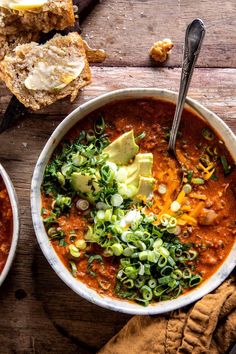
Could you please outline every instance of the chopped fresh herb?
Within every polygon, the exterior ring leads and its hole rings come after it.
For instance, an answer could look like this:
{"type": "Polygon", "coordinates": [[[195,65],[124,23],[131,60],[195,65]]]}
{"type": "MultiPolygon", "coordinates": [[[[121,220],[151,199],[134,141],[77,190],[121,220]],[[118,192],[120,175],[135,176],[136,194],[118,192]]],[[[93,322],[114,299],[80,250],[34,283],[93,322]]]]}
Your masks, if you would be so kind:
{"type": "Polygon", "coordinates": [[[218,179],[216,175],[214,173],[210,178],[211,180],[216,181],[218,179]]]}
{"type": "Polygon", "coordinates": [[[223,168],[225,175],[228,175],[231,171],[231,167],[228,163],[226,156],[222,155],[224,156],[220,156],[220,158],[223,168]]]}
{"type": "Polygon", "coordinates": [[[145,138],[146,134],[147,133],[143,132],[141,133],[137,136],[135,137],[135,141],[138,142],[143,139],[145,138]]]}
{"type": "Polygon", "coordinates": [[[190,182],[191,182],[193,175],[193,171],[191,170],[190,169],[187,173],[187,181],[190,182]]]}
{"type": "Polygon", "coordinates": [[[68,245],[67,244],[65,240],[64,241],[64,237],[63,239],[60,239],[58,244],[59,244],[60,247],[64,247],[68,245]]]}
{"type": "Polygon", "coordinates": [[[199,185],[201,185],[205,183],[204,179],[200,178],[192,178],[191,182],[194,184],[199,185]]]}
{"type": "Polygon", "coordinates": [[[45,208],[41,208],[41,215],[44,216],[42,215],[47,214],[47,209],[45,208]]]}
{"type": "Polygon", "coordinates": [[[211,129],[209,128],[204,128],[202,131],[202,135],[205,139],[209,141],[213,141],[215,137],[215,136],[211,129]]]}

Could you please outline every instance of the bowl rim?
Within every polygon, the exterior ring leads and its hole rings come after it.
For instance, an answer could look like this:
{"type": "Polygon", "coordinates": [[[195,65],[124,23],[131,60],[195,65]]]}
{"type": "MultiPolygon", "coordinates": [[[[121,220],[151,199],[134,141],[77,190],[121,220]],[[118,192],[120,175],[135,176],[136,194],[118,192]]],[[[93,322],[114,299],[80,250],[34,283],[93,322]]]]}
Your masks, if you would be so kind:
{"type": "Polygon", "coordinates": [[[7,275],[12,265],[16,252],[18,242],[19,238],[20,222],[19,216],[18,201],[15,189],[9,176],[4,167],[0,163],[0,175],[2,178],[8,193],[12,210],[13,226],[12,236],[12,240],[9,253],[7,259],[7,260],[2,271],[0,275],[0,286],[1,286],[7,275]]]}
{"type": "MultiPolygon", "coordinates": [[[[212,291],[224,281],[236,265],[236,240],[230,252],[223,263],[212,276],[195,289],[175,299],[151,304],[147,307],[143,307],[137,304],[123,300],[101,295],[72,276],[62,262],[48,239],[41,217],[41,200],[40,189],[45,167],[58,143],[62,140],[64,136],[74,125],[91,112],[111,102],[120,101],[131,98],[151,98],[169,101],[175,103],[177,98],[177,93],[166,89],[150,88],[130,88],[111,91],[86,102],[75,109],[58,125],[48,140],[39,157],[34,170],[31,187],[31,208],[33,224],[37,240],[43,253],[51,266],[64,283],[80,296],[95,304],[110,310],[131,314],[150,315],[165,313],[188,305],[212,291]]],[[[204,118],[212,128],[218,132],[236,162],[236,137],[229,127],[215,114],[193,99],[187,97],[185,105],[185,108],[204,118]]]]}

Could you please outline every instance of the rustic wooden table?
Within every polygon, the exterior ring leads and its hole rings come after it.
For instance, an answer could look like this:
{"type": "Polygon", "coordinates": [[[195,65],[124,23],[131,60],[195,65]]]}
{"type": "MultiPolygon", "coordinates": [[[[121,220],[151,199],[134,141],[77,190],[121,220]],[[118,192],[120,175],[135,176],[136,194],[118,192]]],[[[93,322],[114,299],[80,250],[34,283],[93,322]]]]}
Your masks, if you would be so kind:
{"type": "MultiPolygon", "coordinates": [[[[13,181],[19,198],[21,222],[21,233],[16,259],[9,275],[0,290],[0,353],[43,353],[69,354],[74,353],[84,354],[94,353],[126,323],[130,316],[105,310],[88,303],[70,290],[57,276],[47,262],[37,244],[32,225],[29,200],[31,178],[36,161],[49,136],[66,115],[79,105],[105,92],[119,88],[134,87],[156,87],[177,90],[179,81],[182,47],[186,25],[195,17],[200,17],[205,21],[207,32],[198,65],[193,77],[189,95],[216,113],[236,132],[236,0],[223,1],[219,0],[164,0],[104,0],[99,2],[83,23],[83,36],[92,46],[105,48],[110,57],[100,66],[92,66],[93,83],[84,89],[72,106],[66,99],[35,114],[28,114],[12,128],[0,135],[0,161],[7,169],[13,181]],[[148,51],[153,42],[170,36],[175,44],[171,57],[163,67],[153,66],[149,59],[148,51]]],[[[4,112],[11,95],[4,85],[0,85],[0,115],[4,112]]]]}

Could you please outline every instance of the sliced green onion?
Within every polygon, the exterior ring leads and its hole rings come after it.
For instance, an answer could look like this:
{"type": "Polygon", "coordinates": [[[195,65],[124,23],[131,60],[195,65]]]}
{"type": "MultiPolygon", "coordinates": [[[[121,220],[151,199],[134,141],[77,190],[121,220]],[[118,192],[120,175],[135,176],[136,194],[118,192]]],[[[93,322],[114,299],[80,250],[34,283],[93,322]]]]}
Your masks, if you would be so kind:
{"type": "Polygon", "coordinates": [[[117,243],[116,243],[112,245],[111,248],[113,252],[114,255],[116,256],[120,256],[123,252],[123,248],[121,244],[117,243]]]}
{"type": "Polygon", "coordinates": [[[87,200],[83,199],[79,199],[76,203],[76,208],[83,211],[87,210],[89,207],[89,202],[87,200]]]}
{"type": "Polygon", "coordinates": [[[177,212],[180,208],[181,206],[179,202],[177,201],[173,201],[171,204],[170,208],[172,212],[177,212]]]}
{"type": "Polygon", "coordinates": [[[80,257],[80,253],[78,249],[74,244],[71,244],[67,247],[69,247],[70,254],[74,257],[76,258],[80,257]]]}
{"type": "Polygon", "coordinates": [[[190,182],[191,182],[193,175],[193,171],[191,170],[190,169],[187,173],[187,181],[190,182]]]}
{"type": "Polygon", "coordinates": [[[188,252],[189,256],[189,260],[193,260],[198,256],[198,252],[195,250],[189,250],[188,252]]]}
{"type": "Polygon", "coordinates": [[[189,282],[189,286],[192,287],[194,287],[199,284],[202,280],[202,278],[198,275],[194,275],[190,278],[189,282]]]}
{"type": "Polygon", "coordinates": [[[192,183],[194,184],[201,185],[205,183],[204,179],[200,178],[192,178],[192,183]]]}
{"type": "Polygon", "coordinates": [[[159,239],[157,239],[153,244],[153,248],[154,250],[158,250],[160,247],[161,245],[162,247],[163,242],[161,238],[159,239]]]}
{"type": "Polygon", "coordinates": [[[130,289],[134,287],[134,280],[132,279],[126,279],[128,280],[124,280],[123,283],[128,289],[130,289]]]}
{"type": "Polygon", "coordinates": [[[99,210],[106,210],[108,207],[106,203],[102,202],[97,202],[96,204],[96,208],[99,210]]]}
{"type": "Polygon", "coordinates": [[[160,218],[160,221],[163,226],[167,226],[169,222],[169,220],[171,216],[168,214],[162,214],[160,218]]]}
{"type": "Polygon", "coordinates": [[[137,278],[138,272],[135,267],[131,266],[127,266],[124,270],[124,272],[128,278],[135,279],[137,278]]]}
{"type": "Polygon", "coordinates": [[[181,270],[179,269],[177,269],[173,271],[171,275],[173,278],[178,280],[182,278],[183,276],[183,274],[181,270]]]}
{"type": "Polygon", "coordinates": [[[185,194],[189,194],[192,190],[192,186],[189,184],[185,184],[183,187],[183,192],[184,190],[185,194]]]}
{"type": "Polygon", "coordinates": [[[147,260],[148,256],[148,251],[143,251],[139,253],[139,257],[140,261],[144,261],[147,260]]]}
{"type": "Polygon", "coordinates": [[[105,214],[104,210],[99,210],[96,214],[96,219],[99,221],[103,221],[105,218],[105,214]]]}
{"type": "Polygon", "coordinates": [[[135,284],[135,287],[139,289],[140,288],[145,284],[145,280],[143,279],[135,279],[134,286],[135,284]]]}
{"type": "Polygon", "coordinates": [[[80,239],[75,241],[75,245],[78,249],[82,250],[86,249],[86,241],[84,239],[80,239]]]}
{"type": "Polygon", "coordinates": [[[105,221],[111,221],[112,213],[112,209],[107,209],[105,212],[105,213],[104,217],[105,221]]]}
{"type": "Polygon", "coordinates": [[[134,252],[135,247],[126,247],[123,252],[123,255],[126,257],[130,257],[134,252]]]}
{"type": "Polygon", "coordinates": [[[114,194],[111,198],[111,203],[114,207],[118,207],[122,205],[123,201],[123,199],[121,195],[119,194],[114,194]]]}
{"type": "Polygon", "coordinates": [[[161,246],[158,251],[159,251],[160,255],[166,258],[170,255],[170,252],[166,249],[168,248],[166,248],[162,246],[161,246]]]}
{"type": "Polygon", "coordinates": [[[77,271],[77,267],[75,263],[76,262],[70,261],[69,263],[71,268],[71,272],[74,277],[76,277],[78,272],[77,271]]]}
{"type": "Polygon", "coordinates": [[[148,258],[147,258],[149,262],[156,263],[157,263],[158,259],[159,259],[160,255],[158,252],[154,251],[147,251],[148,253],[148,258]]]}
{"type": "Polygon", "coordinates": [[[189,279],[190,278],[192,274],[190,269],[189,268],[185,268],[187,269],[184,269],[182,273],[183,277],[183,279],[189,279]]]}
{"type": "Polygon", "coordinates": [[[146,249],[146,244],[145,243],[141,241],[137,241],[135,244],[135,246],[141,250],[141,251],[145,251],[146,249]]]}
{"type": "Polygon", "coordinates": [[[161,271],[161,275],[163,276],[167,276],[171,275],[171,274],[173,270],[174,269],[170,266],[166,266],[162,268],[161,271]]]}
{"type": "Polygon", "coordinates": [[[136,143],[137,142],[143,139],[144,137],[145,139],[146,134],[147,133],[143,132],[141,133],[137,136],[135,138],[136,143]]]}
{"type": "Polygon", "coordinates": [[[61,172],[57,172],[57,177],[58,181],[62,187],[63,186],[65,185],[65,178],[61,172]]]}
{"type": "Polygon", "coordinates": [[[111,285],[108,281],[102,280],[98,280],[98,283],[100,287],[104,290],[108,290],[109,289],[111,285]]]}
{"type": "Polygon", "coordinates": [[[167,263],[167,257],[160,256],[159,260],[158,261],[158,265],[160,268],[164,267],[167,263]]]}
{"type": "Polygon", "coordinates": [[[229,166],[227,159],[224,155],[222,156],[220,156],[220,158],[223,168],[225,175],[229,174],[231,169],[231,166],[229,166]]]}
{"type": "Polygon", "coordinates": [[[85,156],[83,156],[78,153],[77,153],[73,155],[72,156],[72,161],[73,165],[78,166],[79,166],[83,165],[86,161],[87,160],[85,156]]]}
{"type": "Polygon", "coordinates": [[[166,194],[167,190],[167,188],[165,184],[160,184],[158,187],[158,192],[163,195],[164,194],[166,194]]]}
{"type": "Polygon", "coordinates": [[[177,224],[177,222],[176,218],[172,217],[169,219],[168,226],[166,227],[170,228],[174,228],[177,224]]]}
{"type": "Polygon", "coordinates": [[[202,135],[205,139],[209,141],[213,141],[215,137],[214,133],[208,128],[204,128],[202,131],[202,135]]]}
{"type": "Polygon", "coordinates": [[[148,301],[150,301],[152,299],[153,295],[151,288],[145,285],[140,289],[140,290],[144,299],[148,301]]]}
{"type": "Polygon", "coordinates": [[[113,256],[113,252],[111,248],[107,248],[109,249],[105,249],[103,252],[103,254],[105,257],[109,257],[113,256]]]}
{"type": "Polygon", "coordinates": [[[153,291],[154,296],[159,298],[166,290],[167,289],[162,289],[164,288],[160,285],[156,286],[156,287],[153,291]]]}
{"type": "Polygon", "coordinates": [[[157,282],[156,279],[153,278],[148,281],[148,286],[152,289],[153,289],[157,286],[157,282]]]}
{"type": "Polygon", "coordinates": [[[88,132],[87,130],[86,137],[87,141],[90,142],[96,139],[95,134],[94,136],[94,131],[93,130],[89,130],[88,132]]]}
{"type": "Polygon", "coordinates": [[[101,114],[100,113],[94,125],[94,130],[97,135],[99,135],[103,134],[103,133],[105,129],[105,122],[101,114]]]}
{"type": "Polygon", "coordinates": [[[65,164],[61,167],[61,171],[64,176],[68,178],[71,174],[73,172],[73,168],[72,164],[65,164]]]}
{"type": "Polygon", "coordinates": [[[54,227],[50,227],[52,228],[49,228],[47,232],[49,237],[53,238],[53,236],[57,234],[57,229],[54,227]]]}

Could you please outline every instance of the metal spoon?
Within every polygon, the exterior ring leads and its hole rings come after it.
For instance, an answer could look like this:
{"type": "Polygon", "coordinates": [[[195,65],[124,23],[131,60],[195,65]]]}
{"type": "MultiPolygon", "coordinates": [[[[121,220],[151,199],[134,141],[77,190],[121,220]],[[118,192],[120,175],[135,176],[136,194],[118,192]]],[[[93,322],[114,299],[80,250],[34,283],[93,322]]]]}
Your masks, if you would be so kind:
{"type": "Polygon", "coordinates": [[[204,38],[205,32],[205,28],[203,23],[201,19],[196,19],[191,23],[189,24],[186,30],[185,37],[185,43],[184,47],[182,68],[178,99],[177,102],[176,108],[169,139],[168,151],[172,154],[181,166],[182,168],[182,165],[178,158],[176,154],[176,139],[181,118],[186,97],[193,72],[201,47],[204,38]]]}

